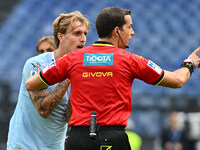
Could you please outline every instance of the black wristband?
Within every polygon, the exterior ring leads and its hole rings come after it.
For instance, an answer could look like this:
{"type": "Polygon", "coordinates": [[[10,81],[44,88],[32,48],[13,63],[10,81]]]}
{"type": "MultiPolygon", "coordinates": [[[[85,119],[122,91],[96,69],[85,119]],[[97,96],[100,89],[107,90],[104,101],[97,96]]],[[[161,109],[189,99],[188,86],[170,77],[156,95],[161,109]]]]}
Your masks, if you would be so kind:
{"type": "Polygon", "coordinates": [[[191,76],[193,71],[194,71],[194,64],[192,60],[189,61],[187,58],[181,65],[181,68],[184,67],[188,68],[190,72],[190,76],[191,76]]]}

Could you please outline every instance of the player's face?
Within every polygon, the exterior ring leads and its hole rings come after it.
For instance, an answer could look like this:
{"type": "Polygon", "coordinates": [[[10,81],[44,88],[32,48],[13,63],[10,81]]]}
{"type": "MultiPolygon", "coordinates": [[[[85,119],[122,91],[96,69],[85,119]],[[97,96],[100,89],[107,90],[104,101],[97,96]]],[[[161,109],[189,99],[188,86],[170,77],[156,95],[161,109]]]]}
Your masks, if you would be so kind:
{"type": "Polygon", "coordinates": [[[125,15],[125,20],[126,24],[124,24],[123,29],[124,30],[120,30],[120,34],[121,38],[123,40],[124,44],[122,43],[122,41],[121,41],[119,45],[120,48],[125,48],[124,43],[126,45],[130,44],[129,43],[129,40],[131,40],[132,36],[135,34],[133,29],[132,26],[133,25],[132,20],[130,15],[125,15]]]}
{"type": "Polygon", "coordinates": [[[55,47],[53,45],[46,41],[44,41],[39,45],[38,49],[38,53],[41,54],[47,52],[51,52],[55,50],[55,47]]]}
{"type": "Polygon", "coordinates": [[[88,32],[88,30],[85,24],[80,23],[82,22],[76,21],[74,23],[70,24],[66,32],[63,37],[63,42],[64,40],[63,44],[65,49],[69,52],[74,50],[77,49],[83,48],[85,44],[86,40],[86,36],[88,32]]]}

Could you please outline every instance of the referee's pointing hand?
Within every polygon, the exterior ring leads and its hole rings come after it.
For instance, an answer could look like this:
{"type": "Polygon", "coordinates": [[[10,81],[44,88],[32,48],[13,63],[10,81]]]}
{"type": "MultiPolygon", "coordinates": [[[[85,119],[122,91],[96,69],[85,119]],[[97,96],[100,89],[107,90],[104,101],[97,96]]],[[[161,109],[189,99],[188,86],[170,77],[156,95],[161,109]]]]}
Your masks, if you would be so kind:
{"type": "Polygon", "coordinates": [[[200,49],[200,47],[199,47],[191,53],[188,58],[188,59],[192,59],[195,65],[195,69],[198,65],[198,68],[200,68],[200,58],[196,55],[199,53],[200,49]]]}

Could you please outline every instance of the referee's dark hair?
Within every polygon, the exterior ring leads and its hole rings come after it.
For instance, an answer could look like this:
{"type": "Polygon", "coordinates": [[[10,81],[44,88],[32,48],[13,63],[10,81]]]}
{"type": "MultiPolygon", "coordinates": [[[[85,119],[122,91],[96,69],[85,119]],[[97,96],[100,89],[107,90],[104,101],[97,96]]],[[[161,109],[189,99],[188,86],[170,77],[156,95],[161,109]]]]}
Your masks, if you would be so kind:
{"type": "Polygon", "coordinates": [[[97,17],[96,22],[96,28],[99,38],[110,38],[112,34],[113,29],[117,26],[122,30],[123,25],[126,23],[125,20],[124,16],[127,15],[131,15],[131,12],[132,11],[117,7],[107,7],[101,11],[97,17]]]}

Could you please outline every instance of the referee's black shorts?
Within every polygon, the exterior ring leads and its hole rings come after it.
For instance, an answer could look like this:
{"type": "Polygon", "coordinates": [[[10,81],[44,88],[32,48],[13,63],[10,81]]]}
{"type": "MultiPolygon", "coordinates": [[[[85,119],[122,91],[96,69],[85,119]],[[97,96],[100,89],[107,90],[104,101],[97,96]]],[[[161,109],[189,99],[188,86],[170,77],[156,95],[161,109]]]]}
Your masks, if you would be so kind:
{"type": "Polygon", "coordinates": [[[77,127],[71,127],[71,129],[68,133],[68,138],[67,140],[65,149],[68,150],[131,150],[127,135],[125,131],[125,128],[120,126],[102,126],[98,129],[97,134],[95,139],[91,138],[89,134],[89,127],[87,126],[79,126],[77,127]]]}

